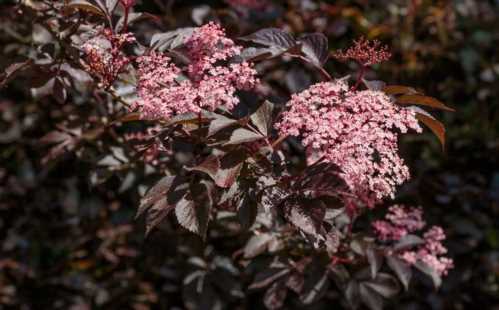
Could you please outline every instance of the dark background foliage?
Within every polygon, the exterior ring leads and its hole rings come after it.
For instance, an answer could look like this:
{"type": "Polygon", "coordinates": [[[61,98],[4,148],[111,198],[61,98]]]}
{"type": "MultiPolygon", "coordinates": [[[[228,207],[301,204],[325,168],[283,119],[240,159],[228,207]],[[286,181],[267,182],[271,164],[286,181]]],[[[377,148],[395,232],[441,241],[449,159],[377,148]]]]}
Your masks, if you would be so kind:
{"type": "MultiPolygon", "coordinates": [[[[426,278],[413,283],[411,289],[389,305],[394,309],[499,309],[499,102],[499,1],[473,0],[433,1],[418,0],[376,1],[361,0],[355,1],[274,1],[270,9],[236,13],[221,1],[181,1],[151,0],[138,3],[139,9],[157,15],[157,21],[134,25],[144,36],[158,28],[165,30],[193,24],[191,9],[200,5],[211,5],[210,14],[218,16],[232,36],[243,35],[264,27],[282,27],[296,34],[318,31],[328,35],[331,51],[343,48],[360,35],[378,38],[392,47],[393,59],[368,74],[368,78],[417,87],[455,108],[457,112],[437,115],[447,126],[447,142],[444,151],[432,134],[407,136],[403,144],[403,153],[413,174],[413,180],[401,189],[397,200],[424,207],[428,222],[441,224],[448,233],[448,247],[456,265],[437,292],[426,278]]],[[[97,186],[91,183],[90,165],[69,153],[55,162],[41,163],[48,149],[39,142],[40,137],[51,131],[65,113],[74,112],[69,105],[59,104],[50,98],[32,100],[26,89],[28,76],[20,76],[0,92],[0,309],[185,309],[193,299],[209,305],[214,297],[241,286],[229,273],[205,281],[213,281],[211,295],[196,296],[196,290],[182,285],[184,277],[196,268],[215,269],[244,244],[231,236],[223,235],[205,244],[197,237],[169,222],[145,239],[142,220],[134,221],[140,188],[123,185],[124,176],[116,174],[97,186]],[[195,257],[203,257],[214,266],[206,266],[195,257]]],[[[1,1],[0,6],[0,69],[20,58],[18,46],[36,39],[28,15],[17,15],[15,3],[1,1]]],[[[302,89],[316,79],[301,64],[288,62],[269,79],[282,94],[277,93],[274,101],[284,101],[288,92],[302,89]]],[[[261,292],[254,292],[241,299],[228,300],[228,309],[257,309],[262,307],[261,292]]],[[[327,309],[340,306],[340,296],[333,291],[310,309],[327,309]]],[[[339,77],[351,68],[331,60],[325,66],[332,75],[339,77]]],[[[251,280],[242,277],[245,285],[251,280]]],[[[289,308],[301,307],[290,303],[289,308]]]]}

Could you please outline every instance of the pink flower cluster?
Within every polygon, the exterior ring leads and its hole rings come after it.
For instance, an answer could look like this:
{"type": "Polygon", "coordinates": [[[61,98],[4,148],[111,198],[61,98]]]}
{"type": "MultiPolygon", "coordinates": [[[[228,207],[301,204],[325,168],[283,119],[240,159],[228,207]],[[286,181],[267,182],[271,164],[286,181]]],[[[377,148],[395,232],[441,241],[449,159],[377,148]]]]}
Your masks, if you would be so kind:
{"type": "Polygon", "coordinates": [[[253,88],[257,83],[256,72],[249,62],[233,63],[228,62],[234,57],[240,54],[241,48],[230,39],[226,37],[223,29],[215,23],[210,23],[196,29],[185,45],[190,63],[186,69],[181,69],[168,57],[162,54],[154,53],[139,57],[137,61],[139,65],[137,90],[139,98],[135,105],[145,119],[167,119],[175,115],[190,112],[198,113],[203,109],[212,111],[221,106],[225,106],[229,110],[239,103],[239,99],[235,94],[236,90],[245,90],[253,88]]]}
{"type": "Polygon", "coordinates": [[[109,87],[116,79],[119,74],[124,72],[130,60],[122,51],[123,46],[127,43],[131,43],[135,42],[135,38],[131,33],[115,34],[109,29],[104,29],[102,33],[87,41],[82,45],[82,49],[85,54],[84,58],[86,70],[91,74],[97,77],[100,82],[99,86],[105,88],[109,87]]]}
{"type": "Polygon", "coordinates": [[[309,154],[333,163],[342,168],[345,180],[357,198],[357,205],[361,204],[371,207],[385,197],[394,195],[396,186],[401,184],[409,178],[409,171],[403,160],[398,153],[398,140],[399,132],[406,133],[410,128],[420,133],[420,127],[413,111],[397,106],[384,92],[368,90],[358,91],[351,91],[345,81],[335,81],[316,84],[299,94],[294,94],[287,104],[289,110],[284,112],[281,121],[277,123],[276,127],[282,135],[300,136],[309,154]]]}
{"type": "MultiPolygon", "coordinates": [[[[398,256],[409,264],[414,265],[419,261],[424,263],[434,270],[438,275],[446,275],[453,266],[453,260],[444,256],[448,252],[442,243],[446,238],[442,227],[434,226],[423,234],[424,243],[418,246],[414,249],[407,250],[397,253],[398,256]]],[[[389,208],[389,211],[384,220],[380,221],[375,221],[372,225],[378,239],[382,241],[398,241],[408,234],[417,232],[425,227],[425,223],[422,219],[422,210],[419,208],[406,208],[400,205],[396,205],[389,208]]]]}
{"type": "Polygon", "coordinates": [[[376,40],[373,41],[367,40],[363,37],[355,41],[353,46],[349,48],[345,51],[339,51],[334,54],[334,57],[342,61],[346,61],[350,59],[354,60],[363,66],[368,66],[388,60],[391,56],[387,46],[381,46],[380,42],[376,40]]]}

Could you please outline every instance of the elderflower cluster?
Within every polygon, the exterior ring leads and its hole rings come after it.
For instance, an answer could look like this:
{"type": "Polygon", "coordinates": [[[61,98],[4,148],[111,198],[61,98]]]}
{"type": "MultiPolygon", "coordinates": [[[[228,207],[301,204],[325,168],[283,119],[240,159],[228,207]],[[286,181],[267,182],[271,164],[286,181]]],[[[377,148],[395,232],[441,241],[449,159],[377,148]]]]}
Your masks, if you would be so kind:
{"type": "MultiPolygon", "coordinates": [[[[411,265],[415,265],[418,261],[424,263],[434,270],[438,275],[446,275],[453,266],[453,260],[444,256],[448,252],[442,243],[446,238],[445,234],[442,228],[435,225],[423,234],[424,243],[418,246],[414,249],[407,250],[397,253],[398,257],[411,265]]],[[[373,222],[372,226],[379,240],[384,241],[397,241],[409,234],[417,232],[425,227],[425,223],[422,219],[422,210],[419,208],[408,208],[398,205],[389,208],[389,211],[384,220],[373,222]]]]}
{"type": "Polygon", "coordinates": [[[385,197],[394,195],[396,187],[409,179],[409,171],[403,160],[399,155],[398,142],[399,133],[405,133],[410,129],[420,132],[422,130],[418,123],[414,111],[397,106],[384,92],[368,90],[358,91],[351,91],[345,81],[338,81],[318,83],[298,94],[294,94],[287,104],[289,109],[283,113],[282,118],[276,125],[281,135],[300,136],[308,153],[320,157],[341,167],[344,179],[357,198],[356,205],[363,204],[372,207],[385,197]]]}
{"type": "Polygon", "coordinates": [[[119,74],[125,71],[126,67],[130,63],[130,59],[122,51],[123,46],[128,43],[135,43],[135,38],[132,33],[115,34],[109,29],[104,29],[100,34],[87,41],[82,45],[82,49],[85,55],[84,58],[85,62],[84,65],[89,73],[95,76],[99,79],[99,86],[105,88],[109,87],[116,79],[119,74]]]}
{"type": "Polygon", "coordinates": [[[234,94],[238,90],[245,90],[253,88],[257,84],[256,72],[249,62],[230,63],[231,59],[240,54],[241,48],[230,39],[225,36],[225,32],[218,24],[210,23],[196,29],[185,45],[190,63],[187,68],[183,70],[173,63],[172,59],[163,54],[153,53],[139,57],[137,61],[139,65],[137,92],[140,99],[134,104],[144,119],[167,119],[175,115],[190,112],[198,113],[203,109],[212,111],[221,106],[225,106],[229,110],[239,103],[239,98],[234,94]]]}
{"type": "Polygon", "coordinates": [[[392,56],[387,46],[382,46],[380,42],[376,40],[370,41],[362,37],[354,41],[354,45],[345,51],[339,51],[334,54],[334,57],[342,61],[353,60],[363,66],[368,66],[386,61],[392,56]]]}

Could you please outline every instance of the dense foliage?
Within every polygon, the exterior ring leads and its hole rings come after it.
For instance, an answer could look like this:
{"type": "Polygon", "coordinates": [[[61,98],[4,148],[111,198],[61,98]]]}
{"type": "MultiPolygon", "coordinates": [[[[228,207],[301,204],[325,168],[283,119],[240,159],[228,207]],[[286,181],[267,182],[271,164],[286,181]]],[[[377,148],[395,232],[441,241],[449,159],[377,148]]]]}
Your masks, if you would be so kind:
{"type": "Polygon", "coordinates": [[[403,303],[408,307],[459,308],[497,303],[498,191],[497,150],[497,110],[492,101],[498,90],[492,86],[499,74],[497,55],[493,53],[498,34],[487,32],[487,25],[497,25],[496,4],[485,2],[472,6],[467,2],[433,4],[420,1],[377,3],[342,1],[334,5],[324,1],[235,1],[200,3],[193,1],[78,0],[74,1],[24,1],[2,5],[2,65],[0,105],[2,112],[2,168],[1,211],[0,304],[15,308],[186,308],[191,309],[252,308],[325,308],[332,307],[380,309],[403,303]],[[450,140],[443,125],[434,114],[450,123],[450,140]],[[424,128],[435,136],[420,135],[424,128]]]}

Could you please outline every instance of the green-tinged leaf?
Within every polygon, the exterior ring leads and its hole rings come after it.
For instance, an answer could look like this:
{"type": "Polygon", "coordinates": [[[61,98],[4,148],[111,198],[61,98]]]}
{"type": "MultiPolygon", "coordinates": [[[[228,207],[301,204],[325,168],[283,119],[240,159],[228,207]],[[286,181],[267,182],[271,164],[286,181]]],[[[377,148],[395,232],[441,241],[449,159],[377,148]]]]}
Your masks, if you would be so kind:
{"type": "Polygon", "coordinates": [[[238,129],[234,130],[229,140],[226,144],[227,145],[232,145],[245,143],[260,140],[264,138],[265,137],[261,135],[247,129],[241,128],[236,128],[238,129]]]}
{"type": "Polygon", "coordinates": [[[322,67],[328,58],[329,52],[328,40],[326,36],[321,33],[312,33],[301,36],[298,41],[301,45],[301,50],[307,60],[308,60],[313,64],[318,67],[322,67]]]}
{"type": "Polygon", "coordinates": [[[432,117],[423,114],[417,113],[416,116],[418,120],[422,122],[436,135],[440,142],[443,149],[445,146],[445,126],[439,121],[432,117]]]}
{"type": "Polygon", "coordinates": [[[272,127],[272,121],[273,105],[270,101],[266,100],[266,101],[262,103],[255,113],[250,116],[252,122],[262,134],[268,136],[272,127]]]}
{"type": "Polygon", "coordinates": [[[106,16],[106,12],[97,6],[87,1],[81,0],[76,0],[71,2],[65,6],[65,10],[80,10],[97,15],[104,17],[106,16]]]}
{"type": "Polygon", "coordinates": [[[395,273],[403,285],[406,291],[408,290],[411,278],[412,278],[412,272],[411,268],[407,263],[396,257],[390,256],[386,256],[386,260],[388,265],[395,273]]]}
{"type": "Polygon", "coordinates": [[[419,105],[431,107],[437,109],[454,112],[455,110],[449,107],[448,107],[438,100],[432,97],[414,94],[409,94],[411,95],[403,95],[397,98],[396,101],[398,104],[405,105],[419,105]]]}
{"type": "Polygon", "coordinates": [[[418,94],[419,92],[415,89],[411,87],[399,85],[387,85],[389,86],[385,86],[382,90],[384,90],[382,91],[389,95],[394,95],[413,94],[418,94]]]}

